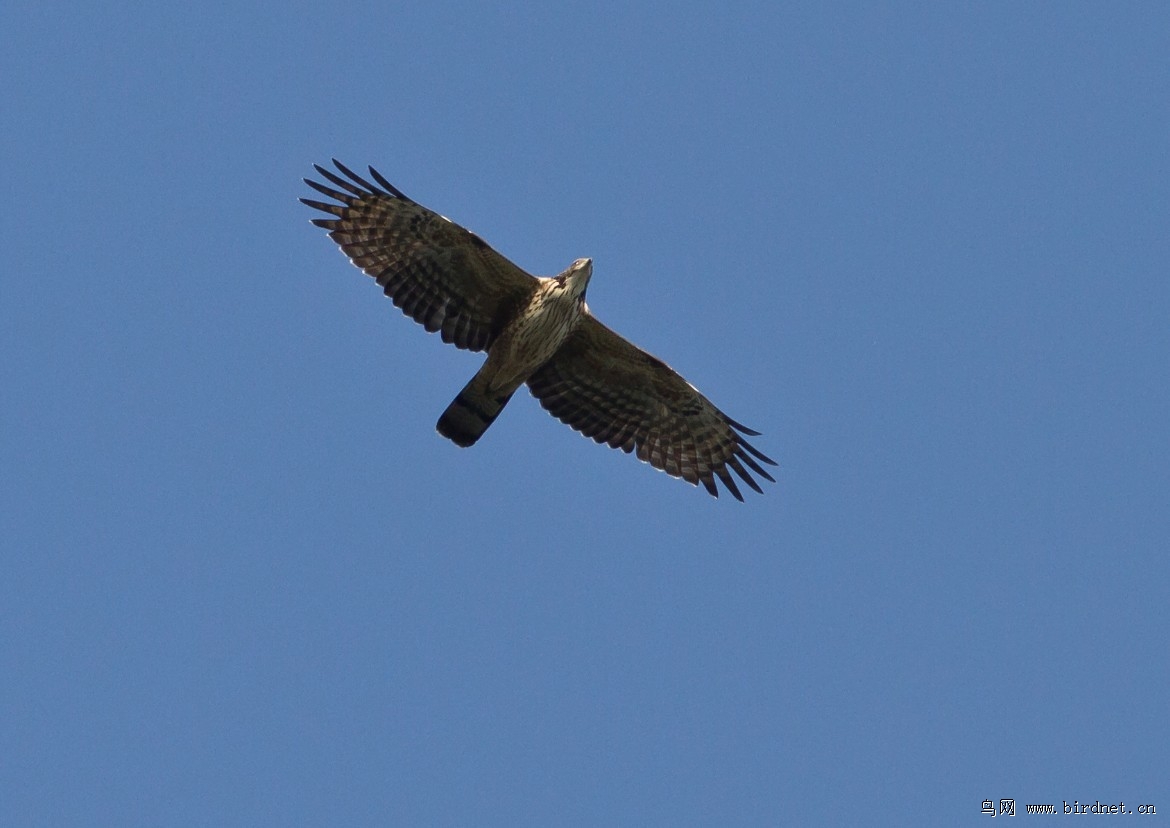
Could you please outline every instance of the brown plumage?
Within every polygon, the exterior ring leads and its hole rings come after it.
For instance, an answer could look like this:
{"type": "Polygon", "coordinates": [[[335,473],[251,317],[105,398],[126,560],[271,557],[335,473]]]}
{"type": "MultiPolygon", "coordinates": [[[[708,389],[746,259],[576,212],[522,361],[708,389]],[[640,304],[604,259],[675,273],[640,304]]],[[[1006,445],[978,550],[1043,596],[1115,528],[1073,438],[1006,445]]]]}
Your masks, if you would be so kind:
{"type": "Polygon", "coordinates": [[[758,434],[726,416],[669,366],[624,339],[594,318],[583,300],[592,271],[591,260],[581,259],[552,279],[533,277],[493,250],[476,235],[410,200],[370,166],[375,186],[334,160],[344,178],[316,164],[316,171],[338,189],[305,178],[306,183],[338,204],[302,199],[305,204],[334,216],[312,222],[325,229],[351,261],[374,279],[405,314],[459,348],[488,351],[487,361],[441,416],[437,429],[460,446],[474,444],[524,382],[546,411],[593,440],[630,453],[673,476],[704,487],[717,498],[716,476],[739,501],[743,499],[731,470],[757,492],[763,492],[751,473],[775,482],[759,463],[776,464],[744,439],[758,434]]]}

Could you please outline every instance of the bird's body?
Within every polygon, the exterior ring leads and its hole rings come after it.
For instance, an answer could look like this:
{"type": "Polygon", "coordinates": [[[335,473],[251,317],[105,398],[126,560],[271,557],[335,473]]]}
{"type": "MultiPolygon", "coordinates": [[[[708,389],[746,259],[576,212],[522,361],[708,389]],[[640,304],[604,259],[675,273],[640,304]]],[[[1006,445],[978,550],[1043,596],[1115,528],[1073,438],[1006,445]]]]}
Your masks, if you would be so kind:
{"type": "Polygon", "coordinates": [[[439,433],[465,448],[475,443],[499,413],[515,391],[558,351],[571,331],[576,327],[585,311],[584,295],[592,270],[591,260],[582,258],[557,278],[540,278],[529,301],[503,330],[488,349],[488,358],[475,376],[445,411],[437,426],[439,433]]]}
{"type": "Polygon", "coordinates": [[[356,265],[372,276],[402,311],[459,348],[488,351],[486,362],[439,418],[438,431],[462,447],[476,443],[519,387],[525,383],[547,411],[594,440],[631,453],[658,468],[719,495],[713,479],[717,476],[737,499],[743,500],[729,468],[758,492],[762,490],[744,466],[767,480],[774,480],[756,461],[775,464],[740,436],[758,434],[728,418],[667,365],[633,345],[597,321],[583,300],[593,271],[591,259],[579,259],[556,278],[534,278],[497,253],[479,237],[407,198],[371,167],[370,173],[381,189],[333,161],[347,179],[316,165],[317,171],[340,190],[306,179],[306,183],[339,204],[302,199],[307,205],[335,217],[313,221],[324,228],[356,265]]]}

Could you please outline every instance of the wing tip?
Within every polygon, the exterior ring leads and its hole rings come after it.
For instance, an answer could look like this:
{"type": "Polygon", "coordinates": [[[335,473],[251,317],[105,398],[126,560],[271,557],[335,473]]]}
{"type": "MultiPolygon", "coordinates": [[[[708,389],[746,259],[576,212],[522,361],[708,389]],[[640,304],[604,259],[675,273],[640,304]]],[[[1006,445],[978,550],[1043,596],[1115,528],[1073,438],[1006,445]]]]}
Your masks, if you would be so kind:
{"type": "Polygon", "coordinates": [[[736,437],[739,444],[744,447],[759,460],[773,466],[778,466],[777,462],[761,452],[749,443],[744,437],[756,437],[761,436],[761,432],[752,429],[734,420],[721,412],[720,413],[723,419],[729,426],[739,433],[736,437]]]}
{"type": "Polygon", "coordinates": [[[778,466],[778,463],[757,449],[748,441],[742,437],[738,437],[736,441],[737,444],[759,460],[772,466],[778,466]]]}
{"type": "MultiPolygon", "coordinates": [[[[320,164],[314,163],[313,167],[321,177],[346,190],[358,199],[373,195],[400,199],[412,204],[416,203],[391,183],[371,165],[368,166],[369,173],[379,186],[375,186],[334,157],[331,161],[338,171],[350,180],[346,180],[320,164]]],[[[308,178],[303,178],[302,181],[309,186],[344,203],[347,197],[342,194],[330,190],[320,183],[308,178]]]]}
{"type": "Polygon", "coordinates": [[[739,502],[744,502],[744,498],[730,473],[729,474],[725,466],[721,466],[715,470],[716,474],[727,489],[739,502]]]}
{"type": "Polygon", "coordinates": [[[734,420],[721,412],[718,413],[726,423],[739,432],[747,436],[761,436],[761,432],[752,429],[734,420]]]}
{"type": "Polygon", "coordinates": [[[399,189],[392,184],[377,170],[372,165],[368,165],[368,171],[378,184],[381,185],[388,194],[400,199],[413,203],[413,200],[408,197],[399,189]]]}

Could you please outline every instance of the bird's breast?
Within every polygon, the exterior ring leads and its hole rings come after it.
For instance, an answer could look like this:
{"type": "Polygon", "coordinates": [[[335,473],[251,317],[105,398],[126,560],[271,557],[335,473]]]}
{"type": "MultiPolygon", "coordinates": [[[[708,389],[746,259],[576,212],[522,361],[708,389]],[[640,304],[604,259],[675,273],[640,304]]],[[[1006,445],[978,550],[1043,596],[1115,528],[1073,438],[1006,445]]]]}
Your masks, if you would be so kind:
{"type": "Polygon", "coordinates": [[[499,377],[522,382],[551,358],[561,346],[581,318],[581,308],[578,301],[565,298],[559,292],[551,294],[538,293],[504,330],[492,347],[489,360],[495,363],[499,377]]]}

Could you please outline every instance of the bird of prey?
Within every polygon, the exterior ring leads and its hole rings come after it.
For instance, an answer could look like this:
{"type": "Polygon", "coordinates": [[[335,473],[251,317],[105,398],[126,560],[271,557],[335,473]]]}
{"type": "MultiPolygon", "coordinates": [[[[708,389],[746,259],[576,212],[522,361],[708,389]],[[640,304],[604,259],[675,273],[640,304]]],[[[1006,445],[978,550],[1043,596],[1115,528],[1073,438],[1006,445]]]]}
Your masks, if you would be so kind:
{"type": "Polygon", "coordinates": [[[729,468],[758,493],[763,491],[751,474],[776,482],[759,463],[776,464],[744,439],[758,434],[728,417],[664,362],[643,351],[598,321],[584,302],[592,271],[592,259],[578,259],[557,277],[533,277],[494,250],[478,236],[411,200],[370,166],[372,184],[334,159],[338,174],[317,164],[314,169],[333,186],[305,178],[305,184],[337,203],[301,199],[302,203],[332,216],[312,221],[326,230],[353,264],[375,279],[395,305],[430,332],[438,331],[443,341],[471,351],[488,351],[485,363],[439,418],[437,431],[460,446],[470,446],[480,438],[519,387],[525,383],[544,409],[585,436],[635,455],[654,467],[717,495],[716,476],[740,502],[743,498],[729,468]]]}

